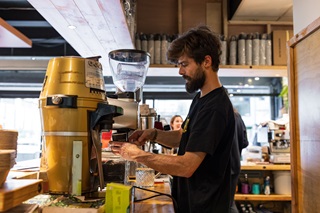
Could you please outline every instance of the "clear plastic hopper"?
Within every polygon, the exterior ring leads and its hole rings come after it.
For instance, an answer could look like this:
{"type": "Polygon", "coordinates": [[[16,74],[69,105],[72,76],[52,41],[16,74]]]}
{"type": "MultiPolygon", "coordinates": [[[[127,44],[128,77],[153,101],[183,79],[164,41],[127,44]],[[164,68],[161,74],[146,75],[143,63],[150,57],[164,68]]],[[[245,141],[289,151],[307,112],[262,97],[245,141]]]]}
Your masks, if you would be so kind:
{"type": "Polygon", "coordinates": [[[145,81],[149,65],[150,65],[150,54],[144,51],[131,49],[120,49],[109,52],[109,63],[114,84],[123,92],[134,92],[143,86],[145,81]]]}

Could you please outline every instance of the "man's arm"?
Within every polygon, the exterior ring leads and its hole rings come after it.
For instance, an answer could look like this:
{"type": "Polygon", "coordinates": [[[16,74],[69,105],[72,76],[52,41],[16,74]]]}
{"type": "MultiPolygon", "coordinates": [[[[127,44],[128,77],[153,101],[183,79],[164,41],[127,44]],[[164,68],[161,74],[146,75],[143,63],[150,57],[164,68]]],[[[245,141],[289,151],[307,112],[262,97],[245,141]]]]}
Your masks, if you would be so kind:
{"type": "Polygon", "coordinates": [[[164,155],[151,153],[150,152],[146,152],[142,150],[134,144],[130,143],[111,142],[112,147],[112,151],[117,154],[119,154],[125,159],[131,161],[135,161],[141,163],[158,171],[162,173],[167,174],[184,177],[190,177],[194,173],[201,163],[207,154],[203,152],[187,152],[183,155],[179,156],[164,155]]]}
{"type": "Polygon", "coordinates": [[[170,148],[179,147],[180,142],[182,134],[182,129],[179,130],[165,131],[155,129],[155,131],[157,131],[155,140],[154,141],[165,146],[172,147],[170,148]]]}
{"type": "Polygon", "coordinates": [[[186,152],[185,154],[180,156],[162,155],[150,153],[146,153],[145,155],[138,156],[136,157],[136,161],[154,169],[162,173],[177,176],[183,177],[187,177],[187,178],[191,177],[196,170],[199,166],[205,157],[207,153],[199,152],[186,152]]]}
{"type": "Polygon", "coordinates": [[[137,130],[130,135],[129,137],[129,141],[130,143],[134,143],[138,145],[143,145],[147,141],[153,141],[168,147],[174,148],[172,147],[178,147],[180,143],[180,141],[182,134],[182,130],[170,131],[164,131],[156,129],[147,129],[145,130],[137,130]]]}

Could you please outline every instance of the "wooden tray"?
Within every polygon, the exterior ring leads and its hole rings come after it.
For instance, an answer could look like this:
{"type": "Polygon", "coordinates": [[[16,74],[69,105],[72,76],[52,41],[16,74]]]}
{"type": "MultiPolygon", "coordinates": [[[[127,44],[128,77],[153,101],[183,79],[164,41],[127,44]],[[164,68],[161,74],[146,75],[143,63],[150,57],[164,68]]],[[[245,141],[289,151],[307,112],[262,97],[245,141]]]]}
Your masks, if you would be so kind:
{"type": "Polygon", "coordinates": [[[17,150],[17,144],[18,132],[13,130],[10,130],[0,129],[0,139],[1,137],[0,145],[0,149],[10,149],[17,150]]]}
{"type": "Polygon", "coordinates": [[[2,212],[17,206],[21,204],[23,202],[41,193],[42,189],[42,180],[22,179],[18,180],[12,179],[8,179],[3,185],[0,189],[0,212],[2,212]]]}

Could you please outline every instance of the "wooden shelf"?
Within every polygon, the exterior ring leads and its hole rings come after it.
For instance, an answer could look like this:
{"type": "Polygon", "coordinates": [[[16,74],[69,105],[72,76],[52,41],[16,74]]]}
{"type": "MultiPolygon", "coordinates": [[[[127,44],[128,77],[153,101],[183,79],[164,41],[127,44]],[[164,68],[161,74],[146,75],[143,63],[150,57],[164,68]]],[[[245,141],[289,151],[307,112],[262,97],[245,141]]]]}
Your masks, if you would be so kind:
{"type": "Polygon", "coordinates": [[[289,171],[291,170],[291,166],[289,165],[279,165],[271,164],[269,165],[243,165],[241,166],[241,170],[275,170],[280,171],[278,170],[285,171],[289,171]]]}
{"type": "Polygon", "coordinates": [[[253,201],[291,201],[291,195],[279,195],[275,194],[267,195],[260,194],[262,195],[246,194],[235,194],[235,200],[238,201],[244,201],[248,200],[253,201]]]}
{"type": "Polygon", "coordinates": [[[228,37],[232,35],[238,35],[243,32],[248,34],[249,33],[255,33],[257,32],[261,34],[266,33],[270,34],[271,33],[275,30],[293,30],[293,22],[291,21],[250,21],[230,20],[225,23],[226,28],[224,31],[224,35],[228,37]]]}
{"type": "MultiPolygon", "coordinates": [[[[285,66],[260,66],[238,65],[221,65],[219,70],[218,73],[220,77],[286,77],[287,75],[287,67],[285,66]]],[[[174,65],[151,64],[148,70],[148,76],[180,76],[178,72],[178,68],[174,65]]]]}

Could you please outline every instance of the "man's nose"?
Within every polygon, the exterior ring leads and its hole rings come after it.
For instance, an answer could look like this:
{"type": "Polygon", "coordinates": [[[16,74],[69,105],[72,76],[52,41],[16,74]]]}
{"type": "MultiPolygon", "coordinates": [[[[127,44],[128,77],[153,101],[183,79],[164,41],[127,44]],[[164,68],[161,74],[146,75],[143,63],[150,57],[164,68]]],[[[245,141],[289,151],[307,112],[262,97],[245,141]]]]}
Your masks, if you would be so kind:
{"type": "Polygon", "coordinates": [[[180,75],[184,75],[185,73],[184,68],[181,66],[179,66],[179,73],[180,75]]]}

